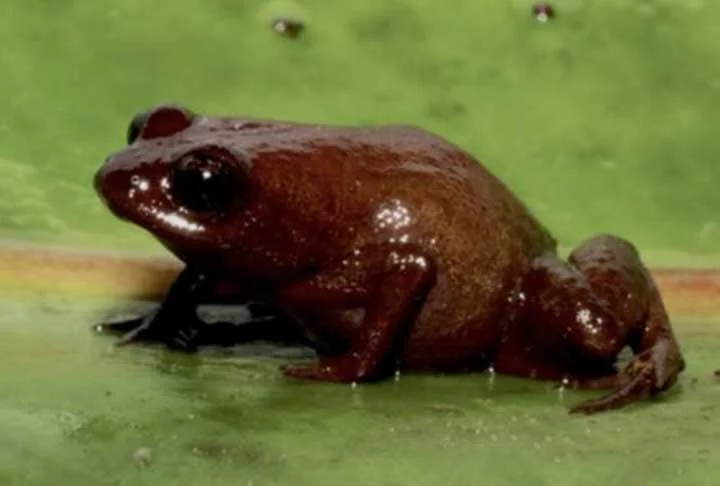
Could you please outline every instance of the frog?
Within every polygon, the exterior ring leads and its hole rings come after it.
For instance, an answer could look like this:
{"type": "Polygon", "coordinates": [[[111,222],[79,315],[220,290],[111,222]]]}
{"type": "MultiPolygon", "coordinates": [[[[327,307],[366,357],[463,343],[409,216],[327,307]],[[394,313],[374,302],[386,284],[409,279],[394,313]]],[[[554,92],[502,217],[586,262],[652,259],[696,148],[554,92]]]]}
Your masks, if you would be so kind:
{"type": "Polygon", "coordinates": [[[109,156],[94,175],[94,187],[113,216],[144,229],[184,265],[159,306],[144,316],[96,325],[99,332],[121,335],[117,345],[157,343],[176,350],[194,352],[201,346],[231,339],[236,343],[271,340],[301,343],[316,352],[313,360],[283,364],[281,371],[286,377],[357,385],[385,380],[399,373],[493,373],[549,382],[558,387],[591,390],[600,395],[569,406],[569,413],[593,414],[655,399],[674,388],[686,364],[657,284],[631,241],[603,232],[584,240],[564,258],[559,255],[557,240],[510,188],[475,157],[443,137],[409,124],[337,125],[246,117],[201,115],[180,104],[163,103],[137,113],[128,124],[126,145],[109,156]],[[197,309],[222,287],[232,288],[237,300],[255,311],[243,325],[216,327],[199,319],[197,309]]]}

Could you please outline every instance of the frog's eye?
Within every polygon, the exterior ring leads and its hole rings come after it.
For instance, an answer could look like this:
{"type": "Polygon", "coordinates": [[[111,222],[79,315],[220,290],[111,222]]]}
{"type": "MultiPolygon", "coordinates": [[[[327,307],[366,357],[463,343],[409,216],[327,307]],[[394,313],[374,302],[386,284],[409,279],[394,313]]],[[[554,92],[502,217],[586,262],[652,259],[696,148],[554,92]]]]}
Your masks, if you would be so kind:
{"type": "Polygon", "coordinates": [[[226,159],[218,154],[197,152],[184,155],[178,160],[172,176],[172,197],[179,204],[192,211],[201,212],[221,212],[228,209],[233,205],[236,196],[242,193],[243,180],[230,165],[226,159]]]}
{"type": "Polygon", "coordinates": [[[183,130],[192,124],[194,118],[194,114],[188,110],[178,106],[168,104],[166,105],[160,105],[150,110],[141,112],[134,116],[129,125],[127,132],[127,143],[131,144],[139,138],[146,139],[150,139],[170,136],[183,130]]]}

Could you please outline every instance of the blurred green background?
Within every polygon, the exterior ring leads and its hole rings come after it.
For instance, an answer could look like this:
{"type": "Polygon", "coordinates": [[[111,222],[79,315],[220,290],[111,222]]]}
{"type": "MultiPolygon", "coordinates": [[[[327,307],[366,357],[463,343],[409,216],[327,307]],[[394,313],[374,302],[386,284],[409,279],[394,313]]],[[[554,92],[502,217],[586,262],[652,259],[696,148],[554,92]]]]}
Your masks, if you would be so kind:
{"type": "MultiPolygon", "coordinates": [[[[557,20],[541,25],[530,16],[531,1],[335,0],[274,1],[1,0],[0,21],[0,238],[85,247],[165,252],[140,230],[114,220],[92,193],[91,177],[107,155],[123,146],[126,128],[134,112],[170,100],[207,114],[233,114],[337,124],[406,123],[432,130],[472,152],[514,189],[567,248],[593,233],[612,232],[635,241],[651,264],[662,266],[720,266],[720,203],[717,130],[720,125],[720,3],[697,0],[557,0],[557,20]],[[268,26],[279,15],[304,20],[306,31],[297,41],[281,37],[268,26]]],[[[109,307],[127,303],[42,295],[26,300],[0,294],[0,485],[209,485],[435,485],[439,484],[548,485],[718,484],[720,387],[711,375],[719,366],[720,320],[674,318],[689,365],[678,389],[666,401],[591,418],[567,417],[564,406],[590,396],[579,392],[559,393],[547,384],[483,375],[447,377],[414,376],[376,386],[358,388],[289,382],[274,371],[281,360],[254,349],[227,355],[209,352],[190,359],[146,348],[107,353],[108,342],[87,332],[109,307]],[[143,446],[153,450],[151,467],[140,467],[132,454],[143,446]]]]}
{"type": "Polygon", "coordinates": [[[180,102],[203,114],[234,114],[338,124],[407,123],[434,131],[472,152],[510,185],[567,247],[596,232],[613,232],[632,240],[658,264],[688,263],[687,256],[716,264],[720,234],[720,171],[717,129],[720,124],[719,4],[715,2],[650,0],[557,1],[558,20],[541,25],[529,14],[532,2],[515,0],[501,2],[460,0],[447,4],[429,0],[299,1],[222,0],[141,2],[136,0],[94,1],[4,0],[0,6],[0,195],[0,234],[51,242],[110,247],[160,248],[138,230],[114,221],[95,198],[90,177],[109,153],[122,147],[127,125],[133,113],[162,101],[180,102]],[[305,34],[295,41],[281,37],[268,27],[272,18],[291,15],[306,22],[305,34]]]}

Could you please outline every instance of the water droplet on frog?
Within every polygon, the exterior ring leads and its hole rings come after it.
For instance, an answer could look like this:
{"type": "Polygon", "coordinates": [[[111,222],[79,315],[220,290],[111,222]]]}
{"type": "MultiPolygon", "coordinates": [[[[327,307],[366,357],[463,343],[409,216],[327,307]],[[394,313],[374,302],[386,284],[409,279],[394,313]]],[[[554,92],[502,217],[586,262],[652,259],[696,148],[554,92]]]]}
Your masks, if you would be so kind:
{"type": "Polygon", "coordinates": [[[488,383],[488,390],[491,391],[493,390],[495,381],[495,371],[493,365],[489,365],[491,366],[488,369],[489,374],[488,383]]]}
{"type": "Polygon", "coordinates": [[[351,389],[356,389],[357,387],[357,382],[353,381],[350,386],[351,386],[351,389]]]}
{"type": "Polygon", "coordinates": [[[555,11],[553,6],[551,4],[542,2],[544,3],[537,3],[533,5],[532,10],[533,14],[537,21],[542,23],[546,23],[550,20],[554,19],[555,15],[555,11]]]}
{"type": "Polygon", "coordinates": [[[570,382],[570,380],[566,377],[564,378],[563,378],[560,384],[557,388],[558,397],[561,402],[563,401],[564,397],[564,393],[570,382]]]}

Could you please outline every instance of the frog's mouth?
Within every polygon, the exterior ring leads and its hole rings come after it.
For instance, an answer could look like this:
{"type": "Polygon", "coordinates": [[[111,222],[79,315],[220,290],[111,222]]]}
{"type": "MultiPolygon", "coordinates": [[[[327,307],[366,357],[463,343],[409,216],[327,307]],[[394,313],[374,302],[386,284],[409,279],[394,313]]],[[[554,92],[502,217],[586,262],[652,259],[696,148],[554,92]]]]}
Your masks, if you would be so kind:
{"type": "Polygon", "coordinates": [[[109,209],[113,215],[122,220],[127,221],[131,219],[127,213],[118,202],[119,198],[117,197],[116,190],[113,190],[112,181],[108,181],[109,177],[108,178],[107,161],[95,174],[93,182],[96,193],[105,207],[109,209]]]}

